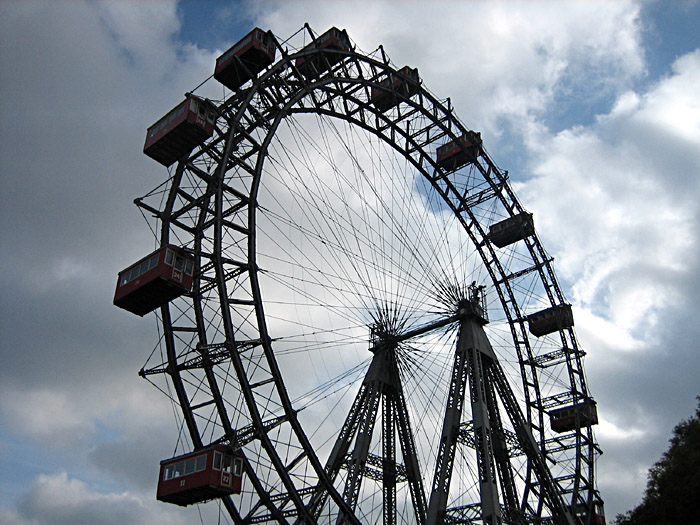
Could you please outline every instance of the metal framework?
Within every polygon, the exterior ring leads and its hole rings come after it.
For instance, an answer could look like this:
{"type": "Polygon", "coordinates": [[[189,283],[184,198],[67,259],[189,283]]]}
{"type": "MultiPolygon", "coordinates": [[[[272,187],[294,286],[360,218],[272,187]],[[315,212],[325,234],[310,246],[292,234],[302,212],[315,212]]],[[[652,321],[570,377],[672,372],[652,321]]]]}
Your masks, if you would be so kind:
{"type": "Polygon", "coordinates": [[[380,110],[370,101],[383,80],[398,70],[380,48],[373,52],[303,49],[316,35],[307,27],[277,46],[280,58],[241,89],[214,101],[219,116],[214,137],[179,161],[166,182],[135,203],[158,222],[158,242],[184,245],[198,261],[192,293],[161,308],[162,338],[140,375],[160,385],[182,412],[183,446],[197,449],[218,441],[244,451],[245,491],[222,501],[233,523],[329,523],[594,523],[596,444],[590,425],[578,424],[576,430],[558,435],[549,429],[547,411],[590,399],[580,350],[572,327],[535,340],[527,331],[527,314],[566,302],[551,265],[552,261],[535,233],[503,249],[491,244],[488,225],[524,212],[507,178],[482,147],[473,161],[447,172],[435,164],[435,148],[470,131],[455,117],[449,100],[440,100],[421,84],[415,93],[395,92],[396,105],[380,110]],[[302,74],[294,63],[305,56],[319,71],[302,74]],[[571,509],[589,509],[587,514],[574,519],[571,509]]]}

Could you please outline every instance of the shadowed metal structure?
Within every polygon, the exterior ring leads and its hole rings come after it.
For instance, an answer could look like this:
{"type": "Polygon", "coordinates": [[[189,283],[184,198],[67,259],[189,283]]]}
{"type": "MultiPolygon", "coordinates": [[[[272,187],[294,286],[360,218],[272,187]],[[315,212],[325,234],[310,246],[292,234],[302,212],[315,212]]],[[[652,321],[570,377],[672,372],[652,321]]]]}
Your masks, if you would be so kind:
{"type": "Polygon", "coordinates": [[[598,419],[579,417],[575,407],[592,405],[571,317],[557,314],[568,307],[530,215],[519,203],[504,173],[484,150],[480,135],[459,122],[450,104],[427,91],[414,68],[394,66],[381,48],[367,54],[354,47],[344,31],[333,28],[319,37],[307,26],[285,41],[265,34],[276,46],[275,60],[258,71],[243,71],[250,80],[206,102],[217,113],[213,135],[179,158],[166,182],[135,203],[153,219],[159,245],[179,245],[196,260],[192,290],[160,308],[161,339],[140,374],[165,391],[182,417],[179,441],[187,453],[213,445],[229,445],[244,459],[241,493],[220,498],[227,518],[235,523],[421,523],[556,524],[599,523],[594,463],[599,452],[591,427],[598,419]],[[548,413],[570,407],[571,418],[552,431],[548,413]],[[528,320],[543,318],[536,338],[528,329],[528,320]]]}

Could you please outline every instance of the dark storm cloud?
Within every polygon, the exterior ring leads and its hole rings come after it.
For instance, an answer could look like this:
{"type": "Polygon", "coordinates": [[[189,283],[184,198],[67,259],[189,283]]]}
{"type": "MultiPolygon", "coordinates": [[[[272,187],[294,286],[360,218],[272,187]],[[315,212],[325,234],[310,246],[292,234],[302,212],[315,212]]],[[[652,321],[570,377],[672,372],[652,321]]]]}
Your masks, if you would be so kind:
{"type": "MultiPolygon", "coordinates": [[[[42,462],[51,470],[62,458],[71,475],[47,473],[30,487],[29,471],[16,472],[13,493],[28,491],[17,512],[6,519],[42,523],[146,523],[158,521],[151,489],[139,494],[159,457],[172,453],[173,425],[160,425],[171,417],[163,396],[136,375],[156,341],[153,318],[140,319],[110,306],[118,271],[153,247],[153,238],[131,201],[159,183],[165,171],[140,154],[146,128],[193,86],[188,75],[207,76],[194,47],[178,53],[169,39],[178,28],[174,5],[162,2],[152,4],[59,2],[2,4],[0,20],[0,115],[1,201],[0,262],[3,296],[0,305],[1,352],[4,365],[0,370],[0,414],[9,439],[22,440],[33,453],[33,463],[42,462]],[[108,479],[123,480],[123,487],[113,494],[114,482],[98,489],[75,478],[89,479],[96,466],[108,479]],[[51,491],[61,486],[76,499],[60,503],[51,491]]],[[[9,504],[4,494],[0,506],[9,504]]]]}
{"type": "Polygon", "coordinates": [[[189,64],[178,60],[167,39],[174,29],[164,2],[156,19],[148,20],[154,9],[126,9],[128,4],[85,4],[74,1],[49,4],[23,3],[4,9],[3,38],[2,70],[14,73],[3,77],[1,98],[3,122],[0,137],[3,161],[2,194],[2,244],[12,249],[2,250],[3,332],[9,345],[2,350],[22,348],[22,352],[8,352],[8,359],[20,367],[15,370],[3,369],[5,386],[16,381],[28,386],[34,382],[71,385],[80,380],[95,384],[94,370],[135,370],[125,363],[127,356],[144,355],[144,336],[152,325],[148,320],[142,322],[110,307],[117,271],[153,248],[153,238],[131,201],[157,184],[165,172],[140,153],[146,128],[190,87],[187,79],[189,64]],[[171,81],[160,87],[161,74],[171,81]]]}

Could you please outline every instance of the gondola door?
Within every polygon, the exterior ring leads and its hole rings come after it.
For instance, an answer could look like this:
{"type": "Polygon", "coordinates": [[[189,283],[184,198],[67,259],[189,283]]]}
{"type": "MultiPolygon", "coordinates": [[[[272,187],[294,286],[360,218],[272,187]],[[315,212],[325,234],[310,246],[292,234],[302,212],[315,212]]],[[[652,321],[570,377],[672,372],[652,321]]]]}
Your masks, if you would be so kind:
{"type": "Polygon", "coordinates": [[[171,277],[172,281],[182,284],[183,282],[184,271],[185,263],[185,259],[180,255],[175,255],[174,260],[172,273],[171,277]]]}
{"type": "Polygon", "coordinates": [[[221,485],[228,487],[232,487],[232,478],[233,478],[231,470],[231,459],[232,459],[230,455],[223,455],[223,462],[221,472],[221,485]]]}
{"type": "Polygon", "coordinates": [[[228,487],[231,487],[232,483],[232,476],[230,472],[222,471],[221,476],[221,485],[228,487]]]}

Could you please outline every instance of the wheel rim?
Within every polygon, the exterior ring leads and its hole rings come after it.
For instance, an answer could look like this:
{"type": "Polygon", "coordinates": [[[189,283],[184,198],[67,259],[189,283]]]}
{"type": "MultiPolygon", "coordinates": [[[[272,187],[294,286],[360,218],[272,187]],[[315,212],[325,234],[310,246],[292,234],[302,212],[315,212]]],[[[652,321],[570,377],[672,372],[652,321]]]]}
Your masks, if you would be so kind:
{"type": "MultiPolygon", "coordinates": [[[[589,425],[563,437],[549,431],[546,410],[588,398],[580,351],[571,328],[537,340],[527,334],[524,315],[564,301],[548,257],[535,235],[502,250],[492,246],[486,234],[489,224],[523,211],[506,178],[483,151],[475,163],[447,175],[434,166],[435,147],[467,131],[447,106],[421,87],[416,94],[384,114],[368,103],[371,93],[393,68],[386,59],[350,51],[320,80],[308,82],[293,71],[294,56],[281,59],[250,88],[221,102],[219,109],[225,120],[217,137],[180,162],[170,182],[136,203],[161,218],[160,244],[175,241],[192,249],[200,262],[192,296],[162,308],[164,364],[148,364],[142,375],[167,373],[194,448],[222,440],[245,450],[248,486],[242,495],[223,500],[233,520],[328,520],[340,514],[357,516],[360,522],[376,522],[386,515],[381,485],[371,481],[370,467],[356,508],[344,502],[344,472],[329,476],[324,464],[373,355],[368,351],[370,326],[379,322],[383,328],[404,332],[451,313],[471,281],[489,285],[490,336],[540,451],[558,463],[552,470],[553,482],[565,505],[591,503],[595,497],[593,467],[597,447],[589,425]],[[339,358],[307,384],[297,378],[302,356],[312,370],[331,349],[339,358]],[[311,136],[312,125],[326,131],[311,136]]],[[[424,489],[428,498],[435,466],[435,434],[439,432],[457,331],[454,323],[397,350],[424,489]],[[432,378],[430,386],[443,393],[435,404],[420,377],[432,378]]],[[[460,447],[448,505],[454,519],[481,519],[469,444],[460,447]]],[[[505,522],[535,521],[554,512],[542,493],[528,457],[517,462],[519,515],[505,522]]],[[[397,493],[395,522],[421,520],[405,482],[397,493]]],[[[377,458],[382,437],[369,444],[377,458]]],[[[503,420],[511,417],[503,406],[503,420]]]]}

